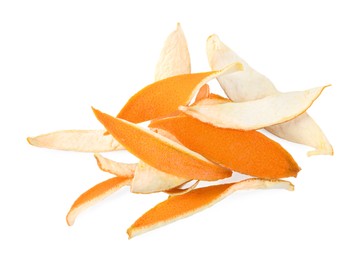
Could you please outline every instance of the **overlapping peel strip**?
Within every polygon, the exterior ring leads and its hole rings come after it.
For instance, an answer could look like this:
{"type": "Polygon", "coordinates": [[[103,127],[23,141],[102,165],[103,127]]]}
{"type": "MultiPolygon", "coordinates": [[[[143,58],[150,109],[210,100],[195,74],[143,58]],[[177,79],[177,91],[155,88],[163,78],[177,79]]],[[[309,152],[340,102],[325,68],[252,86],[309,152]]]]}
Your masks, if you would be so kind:
{"type": "Polygon", "coordinates": [[[225,128],[248,130],[254,130],[270,126],[288,121],[298,116],[306,111],[319,96],[326,86],[307,90],[275,94],[260,99],[244,102],[228,102],[220,104],[207,105],[181,106],[179,109],[185,113],[204,122],[209,123],[215,126],[225,128]]]}
{"type": "MultiPolygon", "coordinates": [[[[217,78],[221,86],[229,98],[233,101],[237,102],[248,101],[262,98],[271,95],[279,93],[278,91],[270,80],[252,68],[231,49],[222,42],[217,35],[211,35],[207,41],[207,52],[209,63],[212,69],[216,70],[234,62],[240,62],[243,66],[244,70],[230,75],[223,75],[217,78]]],[[[279,137],[294,142],[306,145],[316,149],[307,153],[309,155],[326,154],[333,155],[333,148],[320,128],[312,118],[306,112],[302,115],[284,123],[265,128],[270,132],[279,137]]]]}
{"type": "Polygon", "coordinates": [[[134,174],[134,177],[131,184],[131,192],[136,193],[151,193],[165,191],[177,187],[182,184],[183,184],[189,180],[187,179],[170,174],[159,170],[147,164],[142,161],[141,160],[138,164],[134,174]]]}
{"type": "Polygon", "coordinates": [[[241,63],[235,63],[221,69],[222,70],[199,73],[178,75],[161,80],[147,86],[132,96],[118,114],[117,117],[134,123],[138,123],[150,120],[155,118],[164,117],[177,111],[179,106],[184,105],[188,105],[199,89],[209,81],[219,76],[236,72],[243,69],[241,63]]]}
{"type": "Polygon", "coordinates": [[[191,150],[175,142],[154,132],[122,119],[118,119],[94,109],[93,111],[97,118],[115,139],[119,141],[126,149],[141,160],[153,167],[159,170],[185,179],[216,180],[230,177],[232,172],[228,169],[224,168],[213,163],[191,150]]]}
{"type": "Polygon", "coordinates": [[[195,189],[185,194],[177,196],[171,196],[166,200],[158,204],[143,215],[131,225],[127,232],[130,238],[160,227],[180,219],[190,216],[213,205],[238,190],[259,189],[284,189],[292,191],[294,187],[290,182],[281,180],[249,179],[240,182],[217,185],[195,189]]]}
{"type": "Polygon", "coordinates": [[[296,176],[300,168],[290,154],[279,144],[257,131],[246,131],[220,128],[200,121],[191,117],[183,115],[181,116],[170,117],[152,121],[149,127],[154,130],[162,129],[174,135],[183,145],[200,154],[211,161],[215,162],[225,167],[244,174],[262,178],[282,178],[296,176]]]}

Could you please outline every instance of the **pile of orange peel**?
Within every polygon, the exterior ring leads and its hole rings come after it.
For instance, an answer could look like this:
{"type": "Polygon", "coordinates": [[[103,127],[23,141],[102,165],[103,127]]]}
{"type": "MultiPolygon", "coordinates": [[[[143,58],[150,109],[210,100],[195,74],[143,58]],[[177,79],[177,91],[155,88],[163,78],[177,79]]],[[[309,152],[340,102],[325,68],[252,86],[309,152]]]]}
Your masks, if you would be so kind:
{"type": "Polygon", "coordinates": [[[105,129],[97,130],[65,130],[27,138],[31,145],[53,149],[95,153],[95,158],[100,169],[113,175],[113,177],[96,185],[81,195],[71,207],[66,217],[68,225],[73,225],[77,216],[86,209],[123,187],[129,186],[131,192],[144,194],[163,192],[169,194],[168,198],[148,211],[132,224],[127,231],[130,238],[201,211],[221,200],[235,191],[251,189],[280,189],[293,190],[293,184],[280,178],[295,177],[301,169],[291,155],[278,143],[256,130],[264,129],[277,136],[286,140],[315,148],[307,155],[333,155],[333,148],[320,128],[306,111],[319,96],[326,86],[300,91],[282,93],[277,90],[270,80],[251,67],[215,35],[210,36],[207,41],[207,53],[211,71],[199,73],[191,73],[190,57],[184,33],[178,23],[176,30],[170,34],[166,40],[156,67],[155,82],[143,88],[129,99],[116,117],[111,116],[93,108],[94,114],[105,129]],[[123,150],[124,148],[139,159],[139,163],[133,164],[113,161],[98,153],[123,150]],[[211,93],[207,82],[217,79],[226,97],[211,93]],[[250,177],[240,181],[227,183],[232,175],[240,173],[250,177]],[[225,179],[224,184],[211,185],[213,181],[225,179]],[[210,185],[197,188],[200,181],[210,185]]]}

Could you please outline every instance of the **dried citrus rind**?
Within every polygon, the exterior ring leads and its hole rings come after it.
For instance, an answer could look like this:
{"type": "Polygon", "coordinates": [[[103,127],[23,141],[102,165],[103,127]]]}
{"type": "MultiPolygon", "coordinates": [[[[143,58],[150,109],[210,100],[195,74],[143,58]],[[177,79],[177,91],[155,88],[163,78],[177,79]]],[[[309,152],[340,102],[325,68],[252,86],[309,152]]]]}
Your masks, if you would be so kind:
{"type": "Polygon", "coordinates": [[[104,157],[102,155],[98,154],[94,154],[94,156],[97,162],[98,167],[103,171],[107,172],[120,177],[125,177],[132,178],[134,175],[135,170],[137,166],[137,164],[133,163],[123,163],[114,161],[104,157]]]}
{"type": "Polygon", "coordinates": [[[248,131],[220,128],[200,121],[191,117],[183,115],[179,116],[165,118],[152,121],[149,127],[154,130],[162,129],[174,135],[183,145],[196,152],[208,159],[234,171],[253,176],[263,178],[276,178],[295,177],[300,169],[291,155],[279,144],[257,131],[248,131]]]}
{"type": "Polygon", "coordinates": [[[69,226],[73,225],[77,216],[82,212],[96,203],[102,200],[108,196],[112,194],[118,190],[122,187],[127,185],[131,182],[131,178],[123,177],[114,177],[96,185],[82,194],[78,198],[74,203],[66,216],[66,220],[69,226]]]}
{"type": "Polygon", "coordinates": [[[152,119],[166,116],[177,111],[180,105],[188,105],[189,103],[202,86],[211,80],[219,76],[231,73],[233,73],[242,69],[242,65],[239,63],[233,63],[220,70],[200,73],[178,75],[158,81],[145,87],[130,98],[117,116],[130,122],[137,123],[147,121],[152,119]]]}
{"type": "Polygon", "coordinates": [[[207,105],[181,106],[178,108],[185,113],[206,123],[209,123],[217,127],[234,129],[251,130],[258,129],[270,126],[288,121],[298,116],[306,111],[319,96],[326,86],[323,87],[315,88],[304,91],[299,91],[275,94],[256,100],[241,102],[229,102],[221,104],[207,105]]]}
{"type": "Polygon", "coordinates": [[[141,216],[138,220],[135,221],[127,231],[129,238],[133,237],[183,218],[187,217],[211,206],[223,199],[227,196],[238,190],[259,189],[284,189],[292,191],[294,187],[291,182],[280,180],[248,179],[241,182],[217,185],[195,189],[185,194],[177,196],[171,196],[166,200],[160,203],[141,216]]]}
{"type": "Polygon", "coordinates": [[[190,57],[188,49],[187,42],[180,24],[178,22],[176,30],[169,35],[165,42],[160,55],[155,71],[155,82],[172,76],[191,73],[191,66],[190,57]]]}
{"type": "Polygon", "coordinates": [[[34,146],[52,149],[69,151],[88,152],[96,153],[114,151],[121,150],[125,148],[117,142],[111,135],[104,135],[105,130],[64,130],[62,131],[58,131],[45,134],[34,137],[28,137],[27,139],[30,144],[34,146]]]}
{"type": "Polygon", "coordinates": [[[149,165],[142,161],[140,161],[137,166],[134,175],[131,185],[131,192],[136,193],[151,193],[165,191],[173,188],[185,183],[188,179],[183,178],[170,174],[161,171],[149,165]]]}
{"type": "MultiPolygon", "coordinates": [[[[218,77],[217,79],[228,97],[233,101],[237,102],[254,100],[278,93],[279,92],[268,78],[258,72],[251,67],[232,50],[222,42],[217,35],[211,35],[207,41],[207,53],[210,66],[214,70],[221,68],[234,62],[240,62],[243,66],[243,71],[218,77]]],[[[290,141],[306,145],[316,149],[307,153],[309,155],[316,155],[318,154],[333,155],[333,148],[320,128],[312,118],[306,112],[300,116],[287,122],[266,128],[270,132],[279,137],[290,141]]]]}
{"type": "MultiPolygon", "coordinates": [[[[166,193],[171,196],[175,196],[182,195],[189,192],[197,187],[200,181],[198,180],[197,180],[190,186],[186,188],[175,187],[175,188],[169,190],[163,191],[166,193]]],[[[181,186],[183,186],[182,184],[181,186]]]]}
{"type": "Polygon", "coordinates": [[[185,179],[214,180],[222,179],[231,176],[232,172],[228,169],[224,168],[209,161],[202,156],[187,148],[173,141],[154,132],[122,119],[118,119],[94,109],[93,110],[95,115],[113,137],[117,140],[130,152],[141,160],[153,167],[159,170],[185,179]]]}

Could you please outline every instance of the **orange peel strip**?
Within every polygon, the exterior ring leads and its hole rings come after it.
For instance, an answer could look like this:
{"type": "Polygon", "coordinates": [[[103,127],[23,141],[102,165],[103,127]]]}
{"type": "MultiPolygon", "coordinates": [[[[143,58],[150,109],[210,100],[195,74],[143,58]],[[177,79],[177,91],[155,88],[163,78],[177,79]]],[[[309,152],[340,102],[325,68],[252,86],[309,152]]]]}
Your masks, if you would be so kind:
{"type": "Polygon", "coordinates": [[[171,117],[155,120],[148,126],[152,129],[162,129],[174,135],[183,145],[196,152],[208,159],[235,171],[261,178],[282,178],[296,176],[300,168],[291,155],[279,144],[257,131],[248,131],[220,128],[207,124],[188,116],[181,116],[171,117]]]}
{"type": "Polygon", "coordinates": [[[62,131],[58,131],[45,134],[34,137],[28,137],[27,140],[30,144],[34,146],[52,149],[69,151],[88,152],[98,153],[101,152],[106,152],[125,149],[124,147],[117,142],[111,135],[104,135],[105,130],[64,130],[62,131]]]}
{"type": "Polygon", "coordinates": [[[322,92],[327,86],[309,89],[305,91],[298,91],[276,94],[255,100],[243,102],[229,102],[221,104],[208,105],[182,106],[179,109],[185,113],[204,122],[209,123],[218,127],[235,129],[250,130],[258,129],[274,125],[288,121],[296,117],[305,112],[320,95],[322,92]]]}
{"type": "Polygon", "coordinates": [[[133,237],[183,218],[190,216],[213,205],[234,192],[239,190],[258,189],[284,189],[292,191],[295,187],[290,182],[281,180],[249,179],[235,183],[216,185],[195,189],[185,194],[177,196],[172,196],[160,203],[140,217],[139,219],[135,221],[127,231],[129,238],[133,237]]]}
{"type": "Polygon", "coordinates": [[[173,141],[154,132],[122,119],[118,119],[97,110],[93,108],[93,112],[98,119],[115,139],[119,141],[129,152],[136,156],[141,160],[153,167],[159,170],[185,179],[214,180],[222,179],[231,176],[232,172],[207,160],[202,156],[187,148],[173,141]]]}
{"type": "Polygon", "coordinates": [[[106,197],[110,195],[124,186],[129,185],[131,178],[121,177],[114,177],[96,185],[78,197],[78,198],[74,203],[66,216],[66,220],[69,226],[73,225],[77,216],[82,212],[99,201],[103,200],[106,197]]]}
{"type": "Polygon", "coordinates": [[[191,66],[190,57],[189,53],[186,39],[180,24],[178,22],[176,30],[169,35],[166,40],[162,49],[155,71],[155,82],[172,76],[191,73],[191,66]]]}
{"type": "Polygon", "coordinates": [[[126,177],[131,178],[134,176],[134,172],[136,168],[137,164],[123,163],[114,161],[104,157],[102,155],[98,154],[94,154],[98,166],[102,171],[107,172],[120,177],[126,177]]]}
{"type": "Polygon", "coordinates": [[[176,111],[180,105],[187,105],[202,86],[211,80],[219,76],[235,72],[242,69],[242,65],[239,63],[234,63],[218,71],[205,72],[201,73],[178,75],[161,80],[147,86],[131,97],[117,116],[118,117],[134,123],[138,123],[150,120],[156,118],[166,116],[176,111]]]}

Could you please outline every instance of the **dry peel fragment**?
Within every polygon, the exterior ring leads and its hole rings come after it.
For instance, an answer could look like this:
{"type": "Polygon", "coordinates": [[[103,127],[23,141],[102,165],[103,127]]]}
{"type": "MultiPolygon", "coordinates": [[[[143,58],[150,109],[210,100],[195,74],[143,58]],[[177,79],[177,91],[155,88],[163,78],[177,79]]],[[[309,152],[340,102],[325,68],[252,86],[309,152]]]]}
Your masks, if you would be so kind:
{"type": "Polygon", "coordinates": [[[137,125],[122,119],[118,119],[94,109],[94,113],[98,119],[115,139],[119,141],[127,150],[149,165],[159,170],[185,179],[214,180],[226,178],[231,176],[231,171],[215,164],[209,161],[200,155],[189,149],[177,143],[147,129],[144,129],[137,125]]]}
{"type": "Polygon", "coordinates": [[[71,151],[87,152],[91,152],[95,153],[112,151],[125,149],[124,147],[117,142],[111,135],[104,135],[105,130],[63,130],[41,135],[34,137],[28,137],[27,139],[30,144],[34,146],[42,147],[52,149],[71,151]]]}
{"type": "Polygon", "coordinates": [[[243,181],[235,183],[216,185],[193,190],[183,195],[169,197],[168,199],[160,203],[140,217],[127,231],[130,239],[135,236],[165,225],[180,219],[187,217],[211,206],[223,199],[227,196],[238,190],[257,189],[284,189],[292,191],[294,187],[289,181],[278,180],[252,179],[248,179],[243,181]]]}
{"type": "Polygon", "coordinates": [[[170,174],[161,171],[147,164],[142,161],[140,161],[137,166],[134,175],[131,185],[131,192],[136,193],[152,193],[156,192],[165,191],[181,185],[188,181],[188,179],[183,178],[170,174]]]}
{"type": "Polygon", "coordinates": [[[210,93],[210,88],[208,84],[206,84],[202,86],[197,94],[196,98],[195,99],[194,103],[196,103],[200,101],[209,97],[210,93]]]}
{"type": "Polygon", "coordinates": [[[200,99],[195,102],[192,106],[197,105],[209,105],[222,104],[226,103],[231,102],[230,100],[219,95],[212,93],[210,93],[207,98],[200,99]]]}
{"type": "Polygon", "coordinates": [[[201,73],[178,75],[161,80],[147,86],[132,96],[117,116],[118,117],[134,123],[138,123],[165,116],[177,111],[178,107],[181,105],[187,105],[202,86],[211,80],[219,76],[235,72],[242,69],[241,63],[234,63],[218,71],[205,72],[201,73]]]}
{"type": "MultiPolygon", "coordinates": [[[[175,196],[182,195],[191,191],[196,188],[200,181],[198,180],[196,181],[192,184],[192,185],[187,188],[178,188],[178,187],[168,190],[167,190],[164,192],[171,196],[175,196]]],[[[182,184],[181,186],[183,186],[182,184]]]]}
{"type": "Polygon", "coordinates": [[[172,76],[191,73],[191,68],[190,57],[187,45],[187,42],[182,29],[178,22],[176,30],[169,35],[165,42],[158,61],[155,72],[155,82],[172,76]]]}
{"type": "Polygon", "coordinates": [[[270,126],[288,121],[298,116],[306,111],[319,96],[326,86],[324,87],[314,88],[309,90],[275,94],[260,99],[243,102],[229,102],[221,104],[208,105],[182,106],[179,109],[187,114],[204,122],[209,123],[218,127],[235,129],[250,130],[258,129],[270,126]]]}
{"type": "Polygon", "coordinates": [[[248,131],[220,128],[207,124],[188,116],[175,116],[152,121],[149,127],[153,129],[161,129],[171,133],[185,146],[210,160],[235,171],[254,176],[264,178],[282,178],[296,176],[300,169],[291,155],[276,142],[256,131],[248,131]]]}
{"type": "Polygon", "coordinates": [[[120,177],[127,177],[131,178],[135,175],[134,174],[137,164],[125,163],[117,162],[104,157],[102,155],[98,154],[94,154],[94,156],[97,162],[98,167],[103,171],[113,174],[120,177]]]}
{"type": "MultiPolygon", "coordinates": [[[[209,63],[212,69],[216,70],[234,62],[241,62],[244,68],[243,71],[238,72],[231,75],[226,75],[218,77],[217,79],[227,95],[231,100],[237,102],[253,100],[274,94],[279,93],[270,80],[263,75],[253,69],[232,50],[221,41],[218,36],[213,35],[208,38],[207,45],[207,52],[209,63]]],[[[285,123],[265,128],[270,132],[279,137],[294,142],[310,146],[316,149],[307,153],[308,155],[325,154],[333,155],[333,148],[320,128],[312,118],[306,112],[300,116],[285,123]]]]}
{"type": "Polygon", "coordinates": [[[110,195],[124,186],[129,185],[131,178],[121,177],[114,177],[103,182],[96,185],[81,195],[74,203],[68,213],[66,219],[69,226],[73,225],[77,216],[83,211],[93,205],[97,202],[101,200],[110,195]]]}

